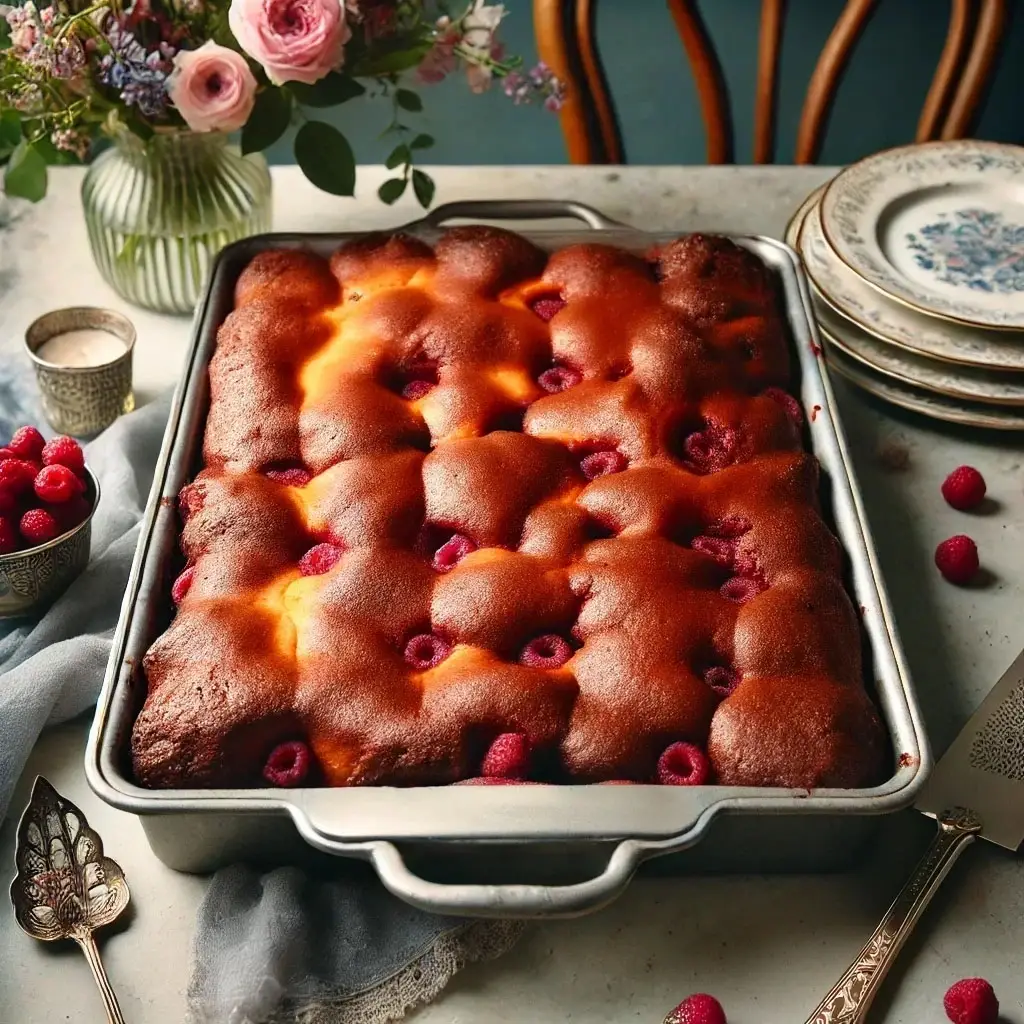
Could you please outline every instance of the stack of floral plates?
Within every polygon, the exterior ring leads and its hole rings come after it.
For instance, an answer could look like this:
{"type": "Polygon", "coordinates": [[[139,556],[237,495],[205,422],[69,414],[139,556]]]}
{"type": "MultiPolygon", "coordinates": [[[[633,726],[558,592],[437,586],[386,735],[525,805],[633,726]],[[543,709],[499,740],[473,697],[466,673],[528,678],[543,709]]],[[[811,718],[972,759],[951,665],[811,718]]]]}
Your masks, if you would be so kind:
{"type": "Polygon", "coordinates": [[[806,199],[787,227],[786,241],[801,254],[811,282],[814,303],[831,367],[860,387],[892,403],[946,421],[1002,429],[1024,429],[1024,148],[974,141],[923,144],[884,151],[851,166],[806,199]]]}

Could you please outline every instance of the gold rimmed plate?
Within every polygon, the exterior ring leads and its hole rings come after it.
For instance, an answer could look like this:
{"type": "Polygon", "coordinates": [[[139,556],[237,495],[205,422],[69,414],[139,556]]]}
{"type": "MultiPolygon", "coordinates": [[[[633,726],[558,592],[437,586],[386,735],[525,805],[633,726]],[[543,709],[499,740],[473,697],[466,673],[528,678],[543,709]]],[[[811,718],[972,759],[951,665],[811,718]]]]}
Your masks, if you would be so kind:
{"type": "Polygon", "coordinates": [[[825,189],[820,206],[824,236],[838,259],[872,288],[921,313],[977,327],[1000,330],[1024,330],[1024,147],[972,140],[959,140],[898,147],[874,154],[841,171],[825,189]]]}
{"type": "Polygon", "coordinates": [[[885,377],[845,354],[823,336],[829,368],[866,392],[895,406],[935,419],[966,426],[1011,431],[1024,431],[1024,410],[968,402],[920,389],[893,379],[885,377]]]}
{"type": "Polygon", "coordinates": [[[821,206],[812,204],[807,210],[800,227],[797,247],[809,276],[824,300],[838,313],[881,340],[933,359],[994,370],[1024,370],[1024,337],[1003,331],[981,330],[923,315],[896,302],[869,286],[835,256],[823,232],[821,218],[821,206]]]}

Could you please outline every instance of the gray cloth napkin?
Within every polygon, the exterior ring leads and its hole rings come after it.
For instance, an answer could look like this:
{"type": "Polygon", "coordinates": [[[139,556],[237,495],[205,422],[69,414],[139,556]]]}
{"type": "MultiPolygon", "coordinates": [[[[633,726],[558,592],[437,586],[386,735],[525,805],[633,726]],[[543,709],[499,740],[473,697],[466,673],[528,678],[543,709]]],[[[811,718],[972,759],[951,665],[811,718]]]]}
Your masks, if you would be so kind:
{"type": "MultiPolygon", "coordinates": [[[[401,1019],[410,1008],[434,998],[464,964],[498,956],[512,945],[522,930],[517,922],[471,922],[422,913],[389,894],[366,865],[339,862],[329,877],[314,877],[290,867],[262,875],[239,864],[214,875],[198,914],[188,995],[190,1020],[196,1024],[385,1024],[401,1019]]],[[[13,788],[42,729],[80,714],[95,702],[108,656],[169,409],[169,395],[121,419],[87,447],[87,461],[100,480],[102,499],[93,520],[92,556],[88,568],[38,621],[0,624],[0,821],[6,814],[13,788]]],[[[22,375],[0,372],[0,438],[7,439],[17,425],[42,422],[33,390],[22,375]]],[[[135,898],[144,904],[147,894],[136,891],[135,898]]]]}

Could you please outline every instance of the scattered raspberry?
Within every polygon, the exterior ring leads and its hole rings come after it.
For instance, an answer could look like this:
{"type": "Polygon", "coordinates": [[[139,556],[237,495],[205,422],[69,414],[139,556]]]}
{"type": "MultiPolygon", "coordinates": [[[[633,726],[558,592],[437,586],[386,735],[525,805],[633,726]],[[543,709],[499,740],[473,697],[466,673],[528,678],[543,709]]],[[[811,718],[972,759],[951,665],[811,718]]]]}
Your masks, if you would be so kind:
{"type": "Polygon", "coordinates": [[[528,739],[524,734],[515,732],[499,734],[492,743],[481,763],[480,774],[486,778],[523,779],[528,775],[530,764],[530,748],[528,739]]]}
{"type": "Polygon", "coordinates": [[[556,634],[549,634],[537,637],[529,642],[524,648],[520,656],[520,664],[529,667],[544,669],[557,669],[566,663],[573,655],[573,649],[567,641],[556,634]]]}
{"type": "Polygon", "coordinates": [[[946,992],[944,999],[944,1007],[949,1020],[957,1024],[997,1024],[999,1012],[999,1004],[991,984],[986,980],[979,978],[971,978],[958,981],[946,992]]]}
{"type": "Polygon", "coordinates": [[[406,384],[402,389],[401,395],[405,398],[412,401],[421,399],[432,390],[435,385],[429,381],[425,380],[413,380],[406,384]]]}
{"type": "Polygon", "coordinates": [[[28,460],[39,460],[44,449],[45,441],[39,430],[32,426],[24,426],[17,429],[7,447],[11,451],[18,457],[28,460]]]}
{"type": "Polygon", "coordinates": [[[286,486],[303,487],[310,481],[312,475],[305,467],[293,465],[281,465],[266,468],[263,473],[268,479],[286,486]]]}
{"type": "Polygon", "coordinates": [[[310,749],[303,741],[290,741],[277,745],[268,757],[262,772],[263,778],[272,785],[288,788],[299,786],[308,776],[312,761],[310,749]]]}
{"type": "Polygon", "coordinates": [[[688,434],[683,443],[683,461],[691,471],[703,475],[711,474],[725,468],[733,461],[738,445],[738,434],[733,428],[721,426],[715,423],[709,423],[704,429],[688,434]]]}
{"type": "Polygon", "coordinates": [[[14,523],[11,519],[5,516],[0,516],[0,555],[7,554],[16,551],[20,545],[20,539],[14,523]]]}
{"type": "Polygon", "coordinates": [[[691,540],[691,548],[710,557],[719,564],[727,567],[732,566],[735,560],[738,541],[732,538],[728,538],[699,535],[691,540]]]}
{"type": "Polygon", "coordinates": [[[84,454],[82,448],[76,440],[68,436],[61,435],[51,439],[41,450],[41,460],[45,466],[54,465],[61,465],[65,466],[80,476],[84,470],[84,454]]]}
{"type": "Polygon", "coordinates": [[[568,366],[553,366],[542,372],[538,378],[538,383],[545,392],[553,394],[566,390],[579,384],[583,378],[580,372],[568,366]]]}
{"type": "Polygon", "coordinates": [[[55,464],[43,468],[34,479],[34,490],[39,499],[47,503],[58,504],[67,502],[84,490],[84,485],[71,469],[63,465],[55,464]]]}
{"type": "Polygon", "coordinates": [[[665,1019],[664,1024],[727,1024],[727,1020],[723,1009],[718,1000],[708,994],[696,994],[690,996],[673,1009],[665,1019]]]}
{"type": "Polygon", "coordinates": [[[559,311],[565,307],[566,301],[559,295],[550,295],[537,298],[529,303],[529,308],[541,319],[547,322],[551,320],[559,311]]]}
{"type": "Polygon", "coordinates": [[[958,510],[967,510],[977,507],[983,500],[986,493],[986,484],[982,474],[972,467],[964,465],[959,467],[952,471],[941,486],[941,493],[949,505],[958,510]]]}
{"type": "Polygon", "coordinates": [[[419,671],[425,671],[435,667],[447,658],[451,651],[451,644],[439,636],[432,634],[419,634],[411,638],[407,643],[404,650],[404,658],[407,663],[419,671]]]}
{"type": "Polygon", "coordinates": [[[762,392],[762,396],[770,399],[780,404],[797,428],[802,428],[804,421],[803,413],[799,403],[794,397],[784,390],[776,387],[769,387],[762,392]]]}
{"type": "Polygon", "coordinates": [[[190,566],[185,568],[181,574],[177,577],[172,586],[171,593],[172,600],[176,606],[180,605],[191,587],[195,573],[195,566],[190,566]]]}
{"type": "Polygon", "coordinates": [[[747,518],[741,515],[734,515],[724,517],[711,523],[704,528],[707,536],[731,539],[740,537],[751,530],[752,524],[747,518]]]}
{"type": "Polygon", "coordinates": [[[581,459],[580,468],[584,476],[589,480],[593,480],[601,476],[617,473],[625,469],[627,464],[626,458],[618,450],[604,450],[594,452],[581,459]]]}
{"type": "Polygon", "coordinates": [[[318,575],[327,573],[337,562],[343,554],[343,549],[340,545],[329,542],[323,542],[313,546],[302,556],[299,562],[300,573],[304,576],[318,575]]]}
{"type": "Polygon", "coordinates": [[[767,583],[755,576],[749,576],[737,575],[728,580],[720,587],[719,592],[722,597],[739,604],[743,604],[755,597],[767,588],[767,583]]]}
{"type": "Polygon", "coordinates": [[[934,557],[936,566],[947,580],[958,585],[965,585],[970,582],[979,569],[979,559],[977,547],[974,541],[966,535],[955,535],[942,542],[937,546],[934,557]]]}
{"type": "Polygon", "coordinates": [[[77,494],[65,503],[47,506],[46,510],[52,514],[57,521],[62,533],[70,530],[86,520],[92,511],[92,505],[83,495],[77,494]]]}
{"type": "Polygon", "coordinates": [[[703,677],[705,684],[723,699],[731,695],[741,681],[741,675],[735,669],[725,666],[712,666],[704,672],[703,677]]]}
{"type": "Polygon", "coordinates": [[[36,468],[29,462],[17,458],[0,461],[0,490],[6,491],[16,497],[31,491],[36,474],[36,468]]]}
{"type": "Polygon", "coordinates": [[[697,746],[684,742],[676,742],[667,747],[658,760],[657,773],[659,781],[664,785],[704,785],[710,776],[710,764],[704,752],[697,746]]]}
{"type": "Polygon", "coordinates": [[[454,568],[463,558],[476,549],[476,545],[466,536],[459,534],[454,534],[437,549],[433,557],[432,564],[434,569],[439,572],[447,572],[454,568]]]}
{"type": "Polygon", "coordinates": [[[49,512],[40,508],[27,510],[21,518],[19,525],[20,534],[29,545],[36,545],[44,543],[57,537],[61,531],[55,517],[49,512]]]}

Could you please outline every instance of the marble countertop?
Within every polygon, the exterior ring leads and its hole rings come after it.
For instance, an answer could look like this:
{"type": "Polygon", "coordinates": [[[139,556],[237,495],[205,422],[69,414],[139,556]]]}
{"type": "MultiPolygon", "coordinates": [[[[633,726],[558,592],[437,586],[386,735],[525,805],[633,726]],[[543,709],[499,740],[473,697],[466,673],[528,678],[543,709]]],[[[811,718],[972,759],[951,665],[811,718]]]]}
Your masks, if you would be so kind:
{"type": "MultiPolygon", "coordinates": [[[[518,946],[500,961],[465,969],[435,1003],[412,1016],[421,1024],[658,1022],[677,1001],[694,990],[714,992],[726,1006],[731,1024],[795,1024],[804,1018],[861,947],[929,839],[933,825],[910,810],[886,819],[868,860],[855,872],[836,875],[638,878],[620,900],[594,916],[532,925],[518,946]]],[[[1024,439],[933,424],[887,408],[835,381],[841,412],[897,620],[935,751],[941,753],[1024,643],[1024,439]],[[972,533],[991,576],[983,587],[962,590],[944,583],[931,564],[935,543],[954,532],[972,533]],[[988,480],[992,511],[966,520],[943,503],[938,486],[951,467],[975,464],[988,480]],[[894,444],[910,455],[905,472],[887,470],[879,453],[894,444]]],[[[801,199],[831,173],[828,168],[518,168],[435,168],[439,201],[476,198],[576,198],[637,227],[681,231],[699,229],[778,236],[801,199]]],[[[129,925],[102,940],[103,956],[127,1020],[135,1024],[182,1020],[194,915],[205,886],[203,878],[172,873],[151,854],[137,819],[103,805],[88,789],[82,768],[87,719],[48,731],[37,745],[14,797],[13,809],[24,806],[34,774],[42,773],[83,809],[131,880],[135,909],[129,925]]],[[[922,1024],[943,1019],[941,1000],[947,986],[964,975],[986,975],[1000,994],[1006,1024],[1024,1024],[1024,980],[1019,963],[1024,941],[1024,865],[1006,853],[980,843],[964,857],[922,921],[877,1001],[871,1020],[891,1024],[922,1024]]],[[[143,402],[175,382],[189,334],[188,320],[148,314],[125,306],[102,282],[90,259],[78,196],[82,170],[63,168],[53,171],[50,195],[0,234],[0,359],[19,359],[26,324],[51,307],[84,303],[123,309],[137,324],[136,390],[143,402]]],[[[10,913],[0,910],[0,1020],[29,1024],[61,1020],[84,1024],[103,1018],[87,965],[76,949],[44,946],[20,934],[10,913]]],[[[374,199],[379,171],[360,168],[359,198],[344,201],[317,193],[294,168],[275,168],[275,231],[329,231],[391,227],[419,216],[411,202],[388,209],[374,199]]],[[[0,828],[0,862],[13,865],[13,825],[0,828]]]]}

